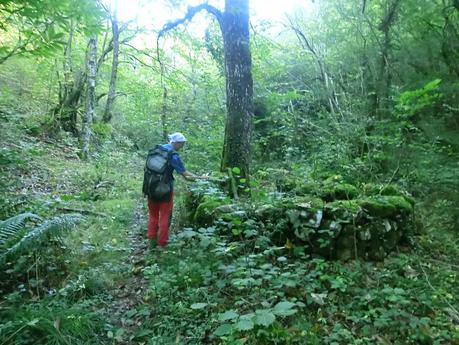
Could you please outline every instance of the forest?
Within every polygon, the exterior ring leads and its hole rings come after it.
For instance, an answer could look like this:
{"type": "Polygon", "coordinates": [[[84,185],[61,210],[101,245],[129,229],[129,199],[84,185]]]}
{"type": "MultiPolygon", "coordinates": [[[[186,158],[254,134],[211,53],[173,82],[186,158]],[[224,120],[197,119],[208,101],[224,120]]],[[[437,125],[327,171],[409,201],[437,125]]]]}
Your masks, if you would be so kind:
{"type": "Polygon", "coordinates": [[[259,344],[356,345],[459,344],[459,0],[129,0],[0,0],[0,344],[137,344],[141,345],[200,344],[254,345],[259,344]],[[166,164],[176,170],[168,244],[156,246],[146,228],[151,225],[150,196],[144,197],[147,154],[157,145],[170,142],[184,148],[167,156],[166,164]],[[179,157],[186,168],[183,179],[170,157],[179,157]],[[187,139],[175,142],[169,134],[180,132],[187,139]]]}

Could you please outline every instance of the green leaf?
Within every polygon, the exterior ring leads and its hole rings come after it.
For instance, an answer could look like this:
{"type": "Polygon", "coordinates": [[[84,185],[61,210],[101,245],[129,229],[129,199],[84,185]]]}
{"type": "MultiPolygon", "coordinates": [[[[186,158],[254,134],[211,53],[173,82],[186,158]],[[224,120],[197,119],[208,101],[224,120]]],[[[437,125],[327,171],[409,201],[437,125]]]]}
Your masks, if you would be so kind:
{"type": "Polygon", "coordinates": [[[277,303],[273,309],[273,313],[280,316],[289,316],[294,314],[298,311],[297,310],[292,308],[296,305],[295,304],[287,301],[285,301],[277,303]]]}
{"type": "Polygon", "coordinates": [[[247,179],[243,178],[238,181],[242,184],[245,184],[247,181],[247,179]]]}
{"type": "Polygon", "coordinates": [[[39,321],[39,319],[34,319],[32,320],[28,322],[27,321],[27,326],[35,326],[39,321]]]}
{"type": "Polygon", "coordinates": [[[237,236],[240,235],[241,231],[241,230],[237,228],[233,228],[232,231],[233,235],[237,236]]]}
{"type": "Polygon", "coordinates": [[[237,175],[238,175],[242,172],[241,171],[239,167],[233,167],[232,170],[233,173],[237,175]]]}
{"type": "Polygon", "coordinates": [[[250,186],[253,187],[257,187],[261,184],[260,183],[254,180],[251,180],[250,182],[250,186]]]}
{"type": "Polygon", "coordinates": [[[221,321],[233,320],[237,318],[239,315],[236,311],[232,310],[229,310],[223,313],[219,314],[218,320],[221,321]]]}
{"type": "Polygon", "coordinates": [[[262,310],[256,310],[255,314],[256,314],[254,321],[256,325],[267,326],[271,325],[275,320],[276,318],[274,314],[269,310],[264,309],[262,310]]]}
{"type": "Polygon", "coordinates": [[[214,335],[218,336],[222,336],[231,334],[233,330],[233,326],[232,325],[227,323],[228,324],[223,324],[218,327],[214,332],[214,335]]]}
{"type": "Polygon", "coordinates": [[[190,309],[197,310],[202,309],[208,306],[208,303],[195,303],[190,306],[192,308],[190,309]]]}
{"type": "Polygon", "coordinates": [[[311,293],[311,297],[314,302],[322,306],[322,305],[326,304],[325,303],[324,299],[327,297],[327,293],[317,294],[315,293],[311,293]]]}
{"type": "Polygon", "coordinates": [[[245,318],[240,320],[234,326],[237,330],[241,331],[245,331],[250,330],[254,328],[254,324],[252,320],[250,319],[245,318]]]}

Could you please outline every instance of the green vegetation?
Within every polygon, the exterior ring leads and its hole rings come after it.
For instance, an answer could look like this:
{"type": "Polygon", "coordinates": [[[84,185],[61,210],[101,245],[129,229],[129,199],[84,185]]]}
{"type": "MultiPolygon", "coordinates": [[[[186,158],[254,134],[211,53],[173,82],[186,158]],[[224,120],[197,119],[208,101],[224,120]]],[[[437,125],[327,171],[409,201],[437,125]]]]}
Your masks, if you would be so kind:
{"type": "Polygon", "coordinates": [[[247,11],[233,7],[236,0],[225,0],[227,7],[206,5],[186,9],[187,2],[163,0],[157,4],[183,12],[184,18],[164,26],[158,48],[154,43],[159,32],[122,20],[108,1],[0,0],[0,345],[55,344],[111,344],[344,345],[459,344],[459,176],[459,55],[459,9],[457,1],[313,1],[313,11],[297,11],[286,17],[281,32],[272,20],[259,21],[255,8],[250,11],[250,45],[245,31],[233,42],[229,22],[247,25],[247,11]],[[183,131],[189,141],[180,155],[189,171],[212,174],[208,181],[189,182],[176,178],[170,242],[166,248],[149,247],[146,237],[148,211],[141,192],[144,161],[148,148],[165,141],[165,133],[183,131]],[[205,34],[182,26],[199,10],[210,13],[205,34]],[[245,80],[237,80],[237,68],[244,68],[245,80]],[[97,40],[96,57],[86,48],[97,40]],[[230,60],[242,53],[245,58],[230,60]]]}

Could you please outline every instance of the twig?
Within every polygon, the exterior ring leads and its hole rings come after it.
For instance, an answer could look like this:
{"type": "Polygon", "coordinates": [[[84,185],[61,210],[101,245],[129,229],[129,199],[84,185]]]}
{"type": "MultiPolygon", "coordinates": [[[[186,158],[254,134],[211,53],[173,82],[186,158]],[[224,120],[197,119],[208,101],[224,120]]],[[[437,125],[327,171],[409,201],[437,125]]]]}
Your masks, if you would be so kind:
{"type": "Polygon", "coordinates": [[[445,265],[457,268],[459,268],[459,265],[457,265],[447,262],[440,260],[429,258],[427,258],[427,260],[435,262],[444,264],[445,265]]]}
{"type": "Polygon", "coordinates": [[[100,216],[106,217],[109,215],[102,213],[98,212],[89,210],[77,209],[75,208],[59,207],[58,210],[73,212],[75,212],[85,214],[92,214],[100,216]]]}
{"type": "Polygon", "coordinates": [[[380,194],[381,194],[383,190],[387,188],[393,181],[400,168],[400,159],[398,162],[398,165],[388,182],[382,187],[379,193],[380,194]]]}
{"type": "MultiPolygon", "coordinates": [[[[429,278],[427,274],[422,265],[421,263],[420,265],[419,265],[423,273],[428,284],[431,289],[435,292],[437,291],[430,282],[429,278]]],[[[445,298],[440,295],[443,301],[447,303],[450,308],[455,314],[455,315],[459,320],[459,313],[451,303],[445,298]]]]}

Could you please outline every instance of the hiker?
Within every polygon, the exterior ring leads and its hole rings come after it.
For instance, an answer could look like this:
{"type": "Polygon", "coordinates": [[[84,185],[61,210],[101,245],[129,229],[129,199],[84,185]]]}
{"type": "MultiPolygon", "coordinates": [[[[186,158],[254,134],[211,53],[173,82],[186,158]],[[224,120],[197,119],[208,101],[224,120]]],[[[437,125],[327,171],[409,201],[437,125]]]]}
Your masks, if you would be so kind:
{"type": "MultiPolygon", "coordinates": [[[[183,134],[177,132],[169,135],[169,144],[158,145],[154,150],[149,151],[149,157],[153,157],[153,160],[161,161],[161,155],[163,155],[163,166],[160,173],[156,175],[164,185],[159,187],[157,181],[155,185],[155,191],[152,192],[146,181],[147,175],[144,178],[144,186],[143,188],[144,194],[148,196],[149,219],[147,236],[150,241],[151,248],[157,245],[162,247],[166,245],[169,237],[169,229],[173,206],[173,172],[174,170],[181,175],[187,180],[193,181],[199,179],[207,179],[207,175],[198,176],[186,170],[177,151],[183,148],[187,140],[183,134]],[[159,236],[157,233],[159,229],[159,236]]],[[[149,161],[147,157],[147,166],[149,161]]],[[[148,173],[146,166],[146,175],[148,173]]]]}

